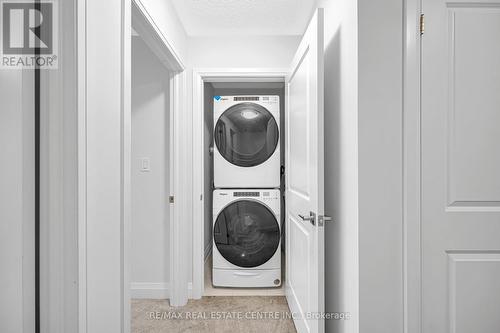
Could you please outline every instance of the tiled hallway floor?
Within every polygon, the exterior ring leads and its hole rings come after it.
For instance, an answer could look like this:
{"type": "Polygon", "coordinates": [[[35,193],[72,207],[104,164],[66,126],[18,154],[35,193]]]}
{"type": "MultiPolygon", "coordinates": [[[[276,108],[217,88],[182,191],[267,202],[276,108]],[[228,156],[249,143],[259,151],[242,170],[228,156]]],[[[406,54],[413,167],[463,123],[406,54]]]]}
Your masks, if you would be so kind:
{"type": "Polygon", "coordinates": [[[132,333],[194,332],[232,333],[236,332],[247,333],[262,333],[266,332],[287,333],[292,333],[296,332],[285,297],[279,296],[206,296],[199,300],[190,300],[186,306],[177,308],[170,307],[168,300],[132,300],[132,333]]]}

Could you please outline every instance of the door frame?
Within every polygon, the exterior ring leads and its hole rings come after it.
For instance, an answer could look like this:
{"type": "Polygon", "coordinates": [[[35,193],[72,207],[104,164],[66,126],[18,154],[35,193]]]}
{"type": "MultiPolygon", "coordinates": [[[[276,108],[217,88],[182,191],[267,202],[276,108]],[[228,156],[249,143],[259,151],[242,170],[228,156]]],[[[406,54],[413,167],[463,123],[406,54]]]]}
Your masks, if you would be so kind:
{"type": "MultiPolygon", "coordinates": [[[[289,69],[279,68],[194,68],[192,80],[193,84],[192,88],[193,94],[192,98],[193,116],[192,128],[193,138],[193,172],[192,176],[193,182],[192,195],[191,200],[193,204],[192,251],[192,285],[189,294],[189,298],[196,299],[200,299],[204,293],[204,273],[205,252],[211,250],[211,246],[207,249],[204,248],[204,206],[205,202],[204,193],[204,156],[203,151],[204,143],[204,83],[209,82],[284,82],[289,69]]],[[[184,260],[185,263],[190,258],[183,258],[179,257],[174,260],[184,260]]],[[[190,281],[186,281],[187,286],[190,281]]]]}
{"type": "MultiPolygon", "coordinates": [[[[182,186],[180,178],[182,168],[180,156],[181,150],[179,144],[181,140],[179,130],[181,121],[180,114],[184,105],[184,75],[185,65],[173,47],[171,42],[161,31],[154,21],[152,17],[140,0],[131,0],[131,26],[169,72],[169,122],[169,172],[170,184],[169,195],[179,199],[182,186]]],[[[177,254],[174,249],[179,248],[179,239],[174,232],[178,230],[181,220],[180,211],[175,204],[170,204],[169,215],[169,239],[170,245],[169,262],[174,263],[177,254]]],[[[128,143],[128,157],[124,154],[124,165],[129,164],[126,168],[129,180],[128,192],[123,195],[131,201],[131,187],[130,183],[131,175],[131,108],[129,108],[128,119],[124,124],[126,136],[124,141],[128,143]]],[[[175,269],[170,269],[170,274],[168,284],[171,288],[169,297],[171,304],[178,304],[179,294],[174,292],[175,286],[181,283],[179,275],[174,274],[175,269]]],[[[129,282],[124,285],[124,295],[130,294],[130,272],[131,265],[128,261],[129,254],[124,254],[124,260],[127,264],[123,280],[129,282]]],[[[131,217],[129,217],[130,222],[124,237],[124,249],[130,252],[131,244],[131,217]]],[[[124,299],[125,306],[130,307],[130,295],[124,299]]],[[[130,203],[124,207],[130,215],[130,203]]],[[[131,71],[131,58],[127,67],[127,71],[131,71]]],[[[130,101],[131,94],[125,99],[130,101]]],[[[125,324],[131,322],[129,317],[125,324]]],[[[168,203],[168,197],[164,201],[168,203]]]]}
{"type": "Polygon", "coordinates": [[[422,333],[422,318],[421,314],[422,296],[421,233],[421,125],[421,61],[422,37],[420,33],[420,19],[422,11],[422,0],[405,0],[404,4],[403,21],[403,119],[402,127],[403,139],[403,240],[403,308],[404,312],[403,327],[405,333],[422,333]]]}
{"type": "MultiPolygon", "coordinates": [[[[185,66],[169,39],[160,30],[140,0],[121,0],[121,54],[120,59],[121,91],[120,156],[120,192],[120,249],[121,263],[120,300],[116,300],[120,305],[122,332],[130,332],[131,325],[130,304],[130,289],[131,265],[130,261],[131,239],[131,66],[131,28],[133,22],[135,29],[172,74],[170,78],[170,106],[171,128],[178,128],[180,116],[185,105],[183,94],[185,90],[185,66]]],[[[92,36],[87,36],[87,26],[89,19],[86,0],[77,2],[76,14],[77,18],[77,64],[78,154],[77,161],[78,175],[78,211],[77,215],[78,235],[78,331],[83,333],[88,331],[88,327],[99,327],[98,318],[89,318],[87,311],[87,300],[89,295],[98,293],[99,289],[87,284],[87,254],[90,248],[94,248],[100,244],[94,244],[87,239],[88,217],[87,197],[88,193],[87,167],[89,159],[95,158],[87,149],[88,131],[87,120],[89,98],[87,94],[87,75],[96,66],[87,59],[87,42],[92,36]]],[[[170,133],[171,164],[172,166],[170,176],[173,181],[171,185],[171,196],[182,188],[179,180],[182,168],[177,157],[180,151],[177,131],[170,133]]],[[[172,204],[170,229],[174,230],[180,222],[180,212],[172,204]]],[[[174,233],[170,232],[171,245],[177,244],[174,233]]],[[[171,275],[171,283],[175,283],[175,275],[171,275]]],[[[171,251],[170,260],[174,257],[171,251]]]]}
{"type": "MultiPolygon", "coordinates": [[[[181,111],[185,104],[185,66],[180,57],[174,49],[171,42],[161,31],[154,21],[149,13],[140,0],[131,0],[131,25],[145,43],[170,73],[169,82],[169,149],[170,153],[169,160],[169,173],[170,183],[169,196],[176,198],[176,203],[180,202],[182,187],[181,180],[181,149],[179,145],[182,140],[179,130],[181,123],[181,111]]],[[[185,298],[176,286],[182,285],[183,277],[173,273],[177,271],[174,267],[178,253],[180,237],[178,235],[181,225],[180,209],[176,209],[178,205],[170,203],[169,216],[169,261],[172,265],[170,271],[167,291],[171,305],[180,305],[185,298]]],[[[125,248],[130,249],[130,239],[125,248]]],[[[168,197],[164,201],[168,203],[168,197]]],[[[131,163],[130,157],[127,162],[131,163]]],[[[130,263],[128,270],[130,272],[130,263]]]]}

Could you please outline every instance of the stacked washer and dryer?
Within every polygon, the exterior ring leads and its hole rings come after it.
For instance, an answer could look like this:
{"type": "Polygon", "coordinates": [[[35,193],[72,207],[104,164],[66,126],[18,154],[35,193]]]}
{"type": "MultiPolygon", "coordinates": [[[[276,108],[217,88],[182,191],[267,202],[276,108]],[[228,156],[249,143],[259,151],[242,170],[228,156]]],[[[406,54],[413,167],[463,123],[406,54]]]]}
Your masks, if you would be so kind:
{"type": "Polygon", "coordinates": [[[217,287],[238,287],[242,288],[277,287],[281,285],[281,211],[281,197],[280,113],[280,103],[279,96],[214,96],[214,180],[213,207],[213,253],[212,284],[217,287]]]}

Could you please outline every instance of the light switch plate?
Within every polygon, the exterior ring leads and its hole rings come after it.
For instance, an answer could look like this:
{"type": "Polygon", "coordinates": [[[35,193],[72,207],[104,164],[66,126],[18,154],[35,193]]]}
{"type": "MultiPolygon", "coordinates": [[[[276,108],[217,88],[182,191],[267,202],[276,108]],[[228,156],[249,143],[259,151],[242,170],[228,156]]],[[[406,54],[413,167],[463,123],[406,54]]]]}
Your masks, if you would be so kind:
{"type": "Polygon", "coordinates": [[[148,158],[141,158],[141,172],[149,172],[151,170],[150,167],[150,159],[148,158]]]}

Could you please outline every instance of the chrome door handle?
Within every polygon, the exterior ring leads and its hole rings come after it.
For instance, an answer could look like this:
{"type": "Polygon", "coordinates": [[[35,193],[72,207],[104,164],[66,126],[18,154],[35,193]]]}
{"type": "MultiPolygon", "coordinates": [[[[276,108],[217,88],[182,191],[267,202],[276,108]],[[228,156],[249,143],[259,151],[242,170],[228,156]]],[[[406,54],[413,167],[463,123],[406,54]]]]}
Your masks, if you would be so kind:
{"type": "Polygon", "coordinates": [[[304,221],[308,221],[313,225],[315,225],[316,215],[314,212],[310,212],[309,215],[310,216],[304,216],[300,214],[297,215],[304,221]]]}

